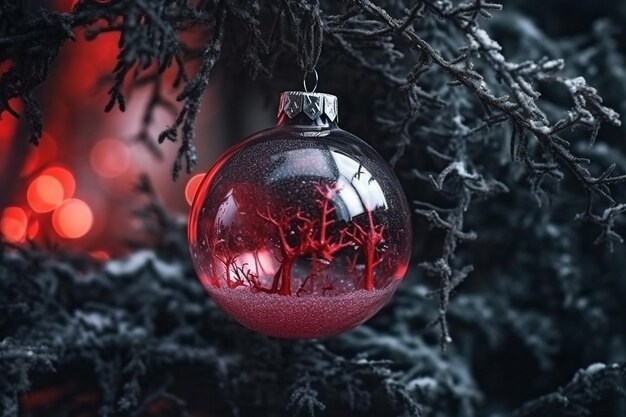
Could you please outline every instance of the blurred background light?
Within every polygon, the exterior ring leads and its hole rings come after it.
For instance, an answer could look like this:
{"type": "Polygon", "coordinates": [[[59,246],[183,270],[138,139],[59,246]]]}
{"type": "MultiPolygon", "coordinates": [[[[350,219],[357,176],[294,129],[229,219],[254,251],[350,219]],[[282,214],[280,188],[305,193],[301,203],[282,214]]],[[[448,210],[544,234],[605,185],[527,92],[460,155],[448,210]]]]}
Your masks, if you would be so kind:
{"type": "Polygon", "coordinates": [[[185,188],[185,197],[188,204],[191,205],[201,182],[206,174],[202,173],[192,176],[188,181],[185,188]]]}
{"type": "Polygon", "coordinates": [[[92,211],[88,205],[83,201],[79,199],[72,198],[64,201],[54,212],[52,218],[52,222],[54,229],[59,236],[69,239],[76,239],[81,237],[88,233],[92,226],[94,220],[92,211]]]}
{"type": "Polygon", "coordinates": [[[61,166],[51,166],[43,171],[41,175],[45,176],[49,176],[53,177],[57,179],[61,185],[63,190],[63,199],[67,199],[73,196],[75,191],[76,185],[75,179],[72,173],[67,169],[61,166]]]}
{"type": "Polygon", "coordinates": [[[13,243],[20,243],[24,241],[26,237],[28,224],[28,217],[23,208],[11,206],[4,209],[2,213],[2,217],[0,220],[0,230],[7,241],[13,243]]]}
{"type": "Polygon", "coordinates": [[[100,140],[93,146],[90,155],[90,160],[92,168],[100,177],[107,178],[112,178],[119,177],[127,171],[130,165],[131,155],[127,145],[123,141],[116,139],[109,138],[100,140]]]}
{"type": "Polygon", "coordinates": [[[28,187],[27,192],[27,201],[32,210],[38,213],[46,213],[51,211],[60,205],[64,198],[64,191],[62,183],[56,178],[50,175],[40,175],[33,180],[28,187]]]}

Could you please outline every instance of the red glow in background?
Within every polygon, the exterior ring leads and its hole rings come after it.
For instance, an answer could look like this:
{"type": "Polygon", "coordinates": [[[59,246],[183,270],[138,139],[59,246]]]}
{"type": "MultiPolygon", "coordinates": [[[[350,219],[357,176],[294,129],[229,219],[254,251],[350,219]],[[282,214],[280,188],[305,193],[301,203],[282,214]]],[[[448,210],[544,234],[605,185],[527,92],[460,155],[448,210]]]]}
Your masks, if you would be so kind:
{"type": "MultiPolygon", "coordinates": [[[[127,80],[127,107],[124,113],[114,108],[110,113],[103,113],[108,100],[107,91],[112,82],[111,75],[118,53],[119,34],[104,33],[92,41],[85,41],[83,29],[77,29],[76,40],[64,45],[41,91],[41,103],[44,120],[44,131],[38,147],[28,144],[29,131],[25,123],[5,111],[0,120],[0,173],[8,172],[0,182],[0,232],[5,241],[20,245],[30,241],[43,245],[52,244],[68,249],[88,250],[95,259],[103,260],[124,253],[124,240],[141,227],[141,221],[131,215],[132,210],[140,206],[142,201],[134,190],[139,174],[146,173],[170,212],[186,215],[202,175],[199,170],[190,175],[184,173],[176,183],[171,180],[171,168],[178,144],[169,142],[159,146],[164,158],[160,162],[135,137],[141,128],[145,107],[151,93],[151,85],[130,90],[131,82],[127,80]]],[[[213,132],[218,131],[216,88],[211,88],[203,101],[196,131],[198,152],[198,166],[205,170],[226,146],[213,132]]],[[[154,140],[163,129],[172,122],[172,115],[158,108],[149,131],[154,140]]],[[[164,96],[173,103],[179,91],[170,87],[176,73],[172,67],[162,75],[164,96]]],[[[49,6],[61,11],[70,11],[76,0],[53,0],[49,6]]],[[[202,40],[200,34],[188,33],[184,40],[190,44],[202,40]]],[[[11,62],[0,63],[0,73],[10,68],[11,62]]],[[[22,109],[15,99],[10,105],[18,112],[22,109]]],[[[194,65],[188,65],[187,72],[193,76],[194,65]]]]}

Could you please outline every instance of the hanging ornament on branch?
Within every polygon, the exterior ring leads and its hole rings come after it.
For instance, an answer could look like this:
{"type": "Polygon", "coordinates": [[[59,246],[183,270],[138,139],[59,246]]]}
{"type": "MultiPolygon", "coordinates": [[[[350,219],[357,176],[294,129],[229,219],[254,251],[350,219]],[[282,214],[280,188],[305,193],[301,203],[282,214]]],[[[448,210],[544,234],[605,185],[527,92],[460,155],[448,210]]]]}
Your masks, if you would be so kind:
{"type": "Polygon", "coordinates": [[[338,104],[335,95],[316,93],[317,74],[314,70],[315,86],[309,93],[305,73],[304,91],[289,91],[281,93],[277,126],[254,134],[225,153],[206,175],[198,190],[191,209],[188,234],[194,266],[201,282],[218,305],[235,320],[253,330],[280,338],[315,338],[331,336],[353,328],[371,317],[388,302],[405,274],[411,251],[411,231],[408,204],[397,179],[383,159],[364,141],[338,127],[338,104]]]}

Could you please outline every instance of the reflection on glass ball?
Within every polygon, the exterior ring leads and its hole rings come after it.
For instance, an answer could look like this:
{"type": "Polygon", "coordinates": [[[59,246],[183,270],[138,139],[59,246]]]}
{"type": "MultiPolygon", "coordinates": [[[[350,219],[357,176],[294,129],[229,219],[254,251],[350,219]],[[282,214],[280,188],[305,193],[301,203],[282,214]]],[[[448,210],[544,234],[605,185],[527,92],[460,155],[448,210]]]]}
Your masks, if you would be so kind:
{"type": "Polygon", "coordinates": [[[406,271],[411,249],[411,235],[408,205],[395,175],[375,151],[358,138],[336,127],[328,129],[301,129],[281,125],[256,134],[228,151],[206,175],[194,200],[189,225],[189,237],[193,262],[202,284],[221,308],[244,326],[259,332],[282,338],[317,338],[338,334],[367,320],[388,302],[406,271]]]}

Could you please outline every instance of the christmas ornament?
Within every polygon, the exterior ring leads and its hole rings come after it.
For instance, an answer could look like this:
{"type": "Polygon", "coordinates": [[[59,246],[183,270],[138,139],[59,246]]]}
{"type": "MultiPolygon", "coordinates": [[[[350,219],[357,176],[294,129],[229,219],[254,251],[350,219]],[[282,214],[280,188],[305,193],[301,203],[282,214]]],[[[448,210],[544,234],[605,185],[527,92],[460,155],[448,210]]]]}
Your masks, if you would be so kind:
{"type": "Polygon", "coordinates": [[[227,151],[206,175],[197,192],[191,210],[188,233],[193,263],[203,285],[218,305],[235,320],[253,330],[280,338],[316,338],[335,335],[360,324],[371,317],[388,302],[405,274],[411,251],[411,231],[408,204],[396,177],[379,155],[365,142],[337,126],[338,113],[337,98],[333,95],[310,92],[289,91],[281,94],[277,126],[255,134],[227,151]]]}

